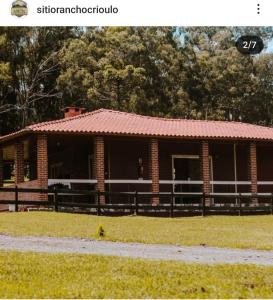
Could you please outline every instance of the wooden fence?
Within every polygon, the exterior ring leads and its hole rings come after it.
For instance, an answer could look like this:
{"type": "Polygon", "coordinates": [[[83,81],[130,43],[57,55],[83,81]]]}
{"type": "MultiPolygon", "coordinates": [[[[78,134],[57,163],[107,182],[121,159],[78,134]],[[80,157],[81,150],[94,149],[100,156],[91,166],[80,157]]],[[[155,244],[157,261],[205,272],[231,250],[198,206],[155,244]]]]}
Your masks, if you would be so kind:
{"type": "Polygon", "coordinates": [[[217,194],[179,193],[169,192],[156,193],[134,192],[103,192],[83,190],[59,189],[46,189],[20,188],[16,186],[12,188],[0,188],[0,205],[12,205],[15,212],[19,211],[23,207],[39,207],[48,208],[57,212],[58,211],[70,209],[73,212],[79,211],[98,214],[96,215],[106,214],[110,212],[114,213],[121,212],[138,215],[138,214],[155,213],[160,212],[172,217],[180,213],[202,215],[226,213],[224,214],[237,214],[237,215],[254,213],[269,214],[273,214],[273,193],[261,194],[234,194],[226,195],[217,194]],[[20,200],[20,193],[48,194],[48,200],[20,200]],[[14,199],[10,200],[2,199],[1,195],[7,192],[14,193],[14,199]],[[106,200],[106,204],[101,204],[99,200],[103,195],[106,200]],[[151,200],[158,197],[159,204],[153,204],[151,200]]]}

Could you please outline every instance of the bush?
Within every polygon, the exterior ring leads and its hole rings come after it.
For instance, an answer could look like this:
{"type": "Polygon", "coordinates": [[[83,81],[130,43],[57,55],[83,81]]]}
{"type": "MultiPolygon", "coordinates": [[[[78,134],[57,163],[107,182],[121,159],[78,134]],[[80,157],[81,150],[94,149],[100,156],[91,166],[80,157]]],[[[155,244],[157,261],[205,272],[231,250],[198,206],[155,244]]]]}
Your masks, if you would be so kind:
{"type": "Polygon", "coordinates": [[[97,229],[97,235],[100,239],[101,238],[105,237],[105,230],[103,226],[103,225],[100,224],[97,229]]]}

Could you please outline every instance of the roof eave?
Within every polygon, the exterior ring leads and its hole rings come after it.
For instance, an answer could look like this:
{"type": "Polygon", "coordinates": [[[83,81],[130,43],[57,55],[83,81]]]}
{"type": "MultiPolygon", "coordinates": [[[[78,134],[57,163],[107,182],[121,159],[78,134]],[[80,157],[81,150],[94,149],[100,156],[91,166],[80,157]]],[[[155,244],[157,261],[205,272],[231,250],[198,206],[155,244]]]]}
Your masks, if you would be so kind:
{"type": "Polygon", "coordinates": [[[27,128],[26,128],[22,130],[20,130],[18,131],[4,136],[0,137],[0,144],[3,144],[11,141],[18,138],[26,135],[30,133],[34,133],[33,132],[31,129],[27,128]]]}
{"type": "Polygon", "coordinates": [[[116,136],[127,137],[148,138],[169,139],[192,140],[215,140],[213,141],[219,140],[239,142],[239,141],[250,142],[252,141],[257,142],[273,142],[273,139],[265,138],[237,137],[225,136],[227,137],[219,136],[185,136],[169,135],[147,134],[134,134],[124,133],[116,132],[118,133],[110,132],[90,132],[80,131],[76,132],[72,131],[56,131],[48,130],[50,131],[44,130],[34,130],[28,129],[27,133],[39,134],[43,134],[54,135],[52,134],[61,135],[84,135],[99,136],[97,135],[106,136],[116,136]]]}

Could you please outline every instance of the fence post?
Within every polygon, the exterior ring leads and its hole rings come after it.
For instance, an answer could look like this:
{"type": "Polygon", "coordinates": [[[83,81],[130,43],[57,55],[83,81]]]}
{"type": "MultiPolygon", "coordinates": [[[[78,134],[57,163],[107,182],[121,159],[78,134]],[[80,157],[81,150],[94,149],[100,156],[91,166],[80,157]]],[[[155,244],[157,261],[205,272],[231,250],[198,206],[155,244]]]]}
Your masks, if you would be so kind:
{"type": "Polygon", "coordinates": [[[100,191],[97,191],[97,214],[99,217],[101,212],[100,209],[100,191]]]}
{"type": "Polygon", "coordinates": [[[135,211],[135,215],[138,215],[138,193],[139,192],[135,191],[134,198],[135,211]]]}
{"type": "Polygon", "coordinates": [[[171,194],[171,205],[170,210],[171,208],[170,213],[171,218],[173,218],[173,215],[174,211],[173,213],[174,207],[174,194],[172,189],[171,194]]]}
{"type": "Polygon", "coordinates": [[[55,212],[58,212],[58,193],[56,189],[54,192],[54,208],[55,212]]]}
{"type": "Polygon", "coordinates": [[[202,215],[204,218],[205,214],[205,209],[206,207],[205,206],[206,196],[204,192],[202,195],[202,215]]]}
{"type": "Polygon", "coordinates": [[[18,187],[16,184],[15,189],[15,212],[18,212],[18,187]]]}

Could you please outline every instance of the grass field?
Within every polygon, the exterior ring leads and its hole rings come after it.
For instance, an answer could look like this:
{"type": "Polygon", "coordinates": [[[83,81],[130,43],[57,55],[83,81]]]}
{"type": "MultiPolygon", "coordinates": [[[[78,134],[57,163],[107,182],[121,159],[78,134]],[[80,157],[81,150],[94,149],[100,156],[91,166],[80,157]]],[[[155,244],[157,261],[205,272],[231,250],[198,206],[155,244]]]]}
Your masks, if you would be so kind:
{"type": "Polygon", "coordinates": [[[196,245],[205,244],[209,246],[241,248],[266,249],[273,250],[273,216],[225,216],[178,218],[173,219],[167,218],[137,217],[100,217],[88,215],[71,214],[47,212],[25,212],[20,213],[0,213],[0,233],[15,235],[44,236],[95,238],[98,225],[103,224],[106,234],[105,240],[129,242],[156,243],[188,245],[196,245]]]}
{"type": "Polygon", "coordinates": [[[13,252],[9,253],[0,251],[0,298],[273,298],[273,267],[261,267],[250,265],[216,265],[212,266],[193,264],[186,264],[171,262],[155,262],[122,258],[85,255],[55,254],[23,253],[13,252]]]}

